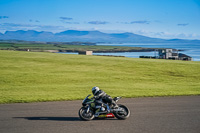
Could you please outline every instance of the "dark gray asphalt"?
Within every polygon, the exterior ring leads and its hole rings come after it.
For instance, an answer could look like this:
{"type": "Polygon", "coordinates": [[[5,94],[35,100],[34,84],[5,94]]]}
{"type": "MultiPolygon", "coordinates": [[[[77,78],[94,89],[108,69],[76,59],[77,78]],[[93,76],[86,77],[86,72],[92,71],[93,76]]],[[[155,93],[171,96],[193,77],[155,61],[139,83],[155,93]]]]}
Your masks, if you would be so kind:
{"type": "Polygon", "coordinates": [[[9,104],[0,105],[0,133],[94,133],[106,132],[111,133],[176,133],[200,133],[200,96],[180,96],[176,97],[168,97],[146,98],[141,98],[121,99],[119,103],[127,105],[131,111],[131,115],[129,119],[125,120],[117,120],[116,118],[112,118],[103,120],[84,121],[80,121],[78,115],[78,111],[81,106],[81,101],[48,102],[42,103],[9,104]]]}

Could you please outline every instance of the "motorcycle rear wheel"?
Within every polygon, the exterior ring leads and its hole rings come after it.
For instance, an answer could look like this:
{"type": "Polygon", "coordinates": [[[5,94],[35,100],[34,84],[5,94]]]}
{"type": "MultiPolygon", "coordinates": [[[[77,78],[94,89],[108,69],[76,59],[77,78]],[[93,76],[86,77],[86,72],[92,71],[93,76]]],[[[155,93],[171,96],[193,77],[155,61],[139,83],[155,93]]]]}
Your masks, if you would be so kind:
{"type": "Polygon", "coordinates": [[[129,108],[123,105],[119,105],[118,104],[119,108],[123,109],[123,112],[113,112],[115,116],[116,117],[121,120],[123,120],[127,119],[130,115],[130,110],[128,109],[129,108]]]}
{"type": "Polygon", "coordinates": [[[87,108],[83,107],[79,110],[79,116],[82,120],[89,121],[93,119],[94,119],[95,116],[94,115],[93,111],[89,110],[88,114],[87,111],[86,113],[87,108]]]}

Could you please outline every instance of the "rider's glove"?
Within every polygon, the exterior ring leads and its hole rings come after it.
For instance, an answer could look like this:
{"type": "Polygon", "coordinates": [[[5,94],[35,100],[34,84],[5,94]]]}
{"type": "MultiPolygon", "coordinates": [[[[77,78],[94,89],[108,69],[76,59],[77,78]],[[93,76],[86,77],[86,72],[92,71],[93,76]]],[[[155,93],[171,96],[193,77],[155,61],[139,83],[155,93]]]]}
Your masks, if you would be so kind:
{"type": "Polygon", "coordinates": [[[94,99],[98,99],[99,97],[98,96],[94,96],[94,99]]]}

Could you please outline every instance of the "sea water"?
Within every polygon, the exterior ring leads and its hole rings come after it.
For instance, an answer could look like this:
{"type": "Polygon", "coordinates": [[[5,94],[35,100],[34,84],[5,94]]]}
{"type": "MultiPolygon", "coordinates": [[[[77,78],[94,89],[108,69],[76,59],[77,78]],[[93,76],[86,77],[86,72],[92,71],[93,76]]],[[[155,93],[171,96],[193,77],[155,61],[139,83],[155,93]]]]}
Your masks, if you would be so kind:
{"type": "MultiPolygon", "coordinates": [[[[136,47],[153,48],[169,48],[181,50],[179,53],[182,53],[187,55],[191,57],[192,57],[193,61],[200,61],[200,44],[196,43],[190,44],[192,43],[129,43],[117,44],[99,43],[96,45],[113,46],[119,46],[136,47]]],[[[158,53],[155,51],[151,52],[128,52],[110,53],[92,53],[95,55],[111,55],[122,56],[134,58],[139,58],[139,56],[156,56],[158,53]]]]}
{"type": "MultiPolygon", "coordinates": [[[[115,43],[109,44],[111,43],[98,43],[95,45],[112,46],[118,46],[135,47],[153,48],[169,48],[181,50],[179,53],[182,53],[187,55],[191,57],[193,61],[200,61],[200,44],[196,43],[190,44],[192,43],[125,43],[119,44],[115,43]]],[[[155,51],[151,51],[153,52],[127,52],[103,53],[93,53],[93,55],[106,55],[123,56],[133,58],[139,58],[139,56],[155,56],[159,54],[155,51]]],[[[79,54],[76,52],[63,52],[61,53],[68,54],[79,54]]]]}

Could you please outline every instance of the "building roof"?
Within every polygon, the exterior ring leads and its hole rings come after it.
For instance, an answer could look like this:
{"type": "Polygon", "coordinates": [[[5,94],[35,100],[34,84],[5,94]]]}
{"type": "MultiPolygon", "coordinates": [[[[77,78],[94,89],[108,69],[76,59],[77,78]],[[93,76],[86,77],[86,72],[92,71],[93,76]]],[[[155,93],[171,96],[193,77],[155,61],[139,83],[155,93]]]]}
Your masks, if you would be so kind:
{"type": "Polygon", "coordinates": [[[179,57],[182,57],[193,58],[189,56],[181,53],[179,53],[179,57]]]}

